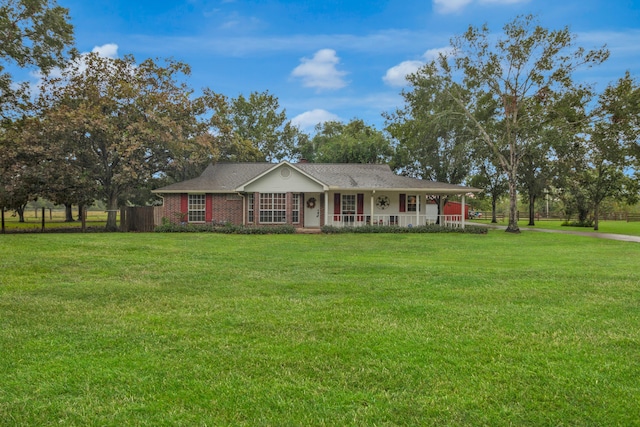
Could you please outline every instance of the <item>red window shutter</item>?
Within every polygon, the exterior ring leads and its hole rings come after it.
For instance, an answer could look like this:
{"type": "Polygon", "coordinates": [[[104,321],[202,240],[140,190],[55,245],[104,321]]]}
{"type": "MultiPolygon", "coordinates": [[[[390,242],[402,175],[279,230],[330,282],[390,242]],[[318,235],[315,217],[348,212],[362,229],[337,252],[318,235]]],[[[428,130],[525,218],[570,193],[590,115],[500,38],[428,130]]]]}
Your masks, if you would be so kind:
{"type": "Polygon", "coordinates": [[[364,205],[364,194],[358,193],[357,196],[357,216],[358,214],[357,221],[359,221],[359,222],[363,221],[364,205]]]}
{"type": "Polygon", "coordinates": [[[188,214],[188,194],[181,194],[181,205],[180,212],[185,215],[188,214]]]}
{"type": "Polygon", "coordinates": [[[212,194],[206,194],[205,215],[205,221],[209,223],[212,222],[213,199],[212,194]]]}
{"type": "Polygon", "coordinates": [[[400,194],[399,197],[399,212],[406,212],[406,194],[400,194]]]}
{"type": "Polygon", "coordinates": [[[338,221],[340,220],[341,206],[341,194],[339,193],[335,193],[334,196],[334,221],[338,221]]]}

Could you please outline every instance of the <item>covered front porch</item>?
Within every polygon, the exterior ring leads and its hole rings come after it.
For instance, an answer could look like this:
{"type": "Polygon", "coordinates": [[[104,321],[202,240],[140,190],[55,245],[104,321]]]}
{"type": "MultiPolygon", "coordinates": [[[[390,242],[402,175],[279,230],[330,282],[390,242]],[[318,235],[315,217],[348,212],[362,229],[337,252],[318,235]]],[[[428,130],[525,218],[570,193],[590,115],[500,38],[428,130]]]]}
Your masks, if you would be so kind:
{"type": "Polygon", "coordinates": [[[438,224],[445,227],[460,228],[464,228],[465,222],[462,215],[438,215],[434,216],[422,215],[404,215],[406,214],[388,215],[379,214],[373,216],[373,221],[370,215],[363,217],[359,217],[352,215],[341,215],[337,218],[330,218],[327,224],[331,226],[342,227],[348,226],[353,227],[368,225],[381,226],[392,226],[407,227],[431,225],[438,224]]]}
{"type": "MultiPolygon", "coordinates": [[[[460,192],[459,212],[445,212],[443,205],[439,207],[434,202],[435,196],[445,196],[450,194],[438,193],[432,194],[398,191],[371,191],[359,193],[328,191],[324,194],[325,198],[324,224],[337,227],[384,226],[413,227],[438,224],[444,227],[465,228],[465,214],[467,209],[465,193],[460,192]]],[[[442,202],[443,197],[436,198],[442,202]]]]}

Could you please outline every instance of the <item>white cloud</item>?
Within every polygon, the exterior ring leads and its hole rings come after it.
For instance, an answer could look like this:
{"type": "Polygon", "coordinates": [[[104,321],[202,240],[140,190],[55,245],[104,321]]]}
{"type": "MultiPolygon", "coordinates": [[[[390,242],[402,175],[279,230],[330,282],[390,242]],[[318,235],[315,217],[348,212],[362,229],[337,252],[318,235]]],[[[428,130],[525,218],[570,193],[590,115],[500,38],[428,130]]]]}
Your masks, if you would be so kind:
{"type": "Polygon", "coordinates": [[[292,124],[304,130],[312,130],[317,124],[322,123],[328,121],[340,121],[340,118],[338,116],[323,109],[313,109],[315,110],[308,111],[298,115],[291,120],[292,124]]]}
{"type": "Polygon", "coordinates": [[[453,48],[449,46],[445,46],[447,47],[436,48],[427,50],[423,55],[426,61],[431,61],[437,59],[441,54],[444,55],[449,55],[453,53],[453,48]]]}
{"type": "Polygon", "coordinates": [[[399,87],[407,85],[406,76],[410,74],[415,73],[424,63],[420,61],[414,61],[405,61],[393,67],[388,70],[383,78],[383,80],[387,85],[395,87],[399,87]]]}
{"type": "MultiPolygon", "coordinates": [[[[433,0],[433,3],[435,11],[442,14],[454,13],[462,11],[465,7],[474,2],[474,0],[433,0]]],[[[510,4],[525,3],[530,0],[476,0],[480,5],[493,4],[491,5],[510,4]]]]}
{"type": "Polygon", "coordinates": [[[443,47],[441,48],[429,49],[422,55],[425,61],[413,60],[405,61],[387,70],[383,80],[387,85],[394,87],[399,87],[406,86],[408,83],[406,79],[406,76],[415,72],[426,63],[438,58],[440,54],[447,54],[451,53],[452,49],[451,47],[443,47]]]}
{"type": "Polygon", "coordinates": [[[336,51],[332,49],[321,49],[314,54],[313,58],[301,58],[301,64],[294,69],[291,74],[294,77],[301,78],[305,87],[317,88],[318,90],[329,89],[339,89],[345,87],[347,84],[343,78],[347,73],[336,68],[340,61],[339,57],[336,55],[336,51]]]}
{"type": "Polygon", "coordinates": [[[118,44],[109,43],[101,46],[97,46],[92,49],[92,53],[98,53],[99,56],[113,59],[118,57],[118,44]]]}

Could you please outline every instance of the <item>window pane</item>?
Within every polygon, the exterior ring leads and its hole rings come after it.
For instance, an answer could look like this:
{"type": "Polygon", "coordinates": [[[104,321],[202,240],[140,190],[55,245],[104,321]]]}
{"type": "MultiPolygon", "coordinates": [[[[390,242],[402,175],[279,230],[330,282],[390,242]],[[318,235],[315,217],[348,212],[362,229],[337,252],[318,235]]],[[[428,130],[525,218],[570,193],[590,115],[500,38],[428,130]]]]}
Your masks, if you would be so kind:
{"type": "Polygon", "coordinates": [[[354,195],[343,195],[342,198],[342,213],[345,214],[355,214],[356,208],[356,196],[354,195]]]}
{"type": "Polygon", "coordinates": [[[286,193],[262,193],[260,196],[260,213],[259,215],[261,223],[282,223],[286,222],[286,193]]]}
{"type": "Polygon", "coordinates": [[[407,211],[410,212],[416,212],[417,202],[417,196],[413,195],[409,195],[407,198],[407,211]]]}
{"type": "Polygon", "coordinates": [[[205,215],[206,195],[188,195],[188,222],[205,222],[205,215]]]}

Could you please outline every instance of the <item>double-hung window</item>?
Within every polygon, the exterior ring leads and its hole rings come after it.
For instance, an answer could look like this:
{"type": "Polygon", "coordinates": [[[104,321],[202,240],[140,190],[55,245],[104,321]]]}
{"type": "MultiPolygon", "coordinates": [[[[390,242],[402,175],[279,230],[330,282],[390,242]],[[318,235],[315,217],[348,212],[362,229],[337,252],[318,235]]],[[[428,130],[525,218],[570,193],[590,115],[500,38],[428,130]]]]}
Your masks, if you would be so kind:
{"type": "Polygon", "coordinates": [[[300,222],[300,194],[296,193],[292,195],[292,223],[296,224],[300,222]]]}
{"type": "Polygon", "coordinates": [[[260,211],[259,215],[260,223],[286,223],[286,193],[260,193],[260,211]]]}
{"type": "Polygon", "coordinates": [[[190,194],[188,197],[188,222],[205,222],[205,214],[206,198],[204,194],[190,194]]]}
{"type": "Polygon", "coordinates": [[[248,194],[247,196],[248,210],[248,223],[253,224],[254,222],[254,194],[248,194]]]}
{"type": "Polygon", "coordinates": [[[342,217],[343,221],[348,222],[354,222],[355,218],[356,208],[356,194],[343,194],[342,197],[342,217]]]}
{"type": "Polygon", "coordinates": [[[417,210],[417,196],[415,195],[408,195],[407,198],[407,212],[416,212],[417,210]]]}

